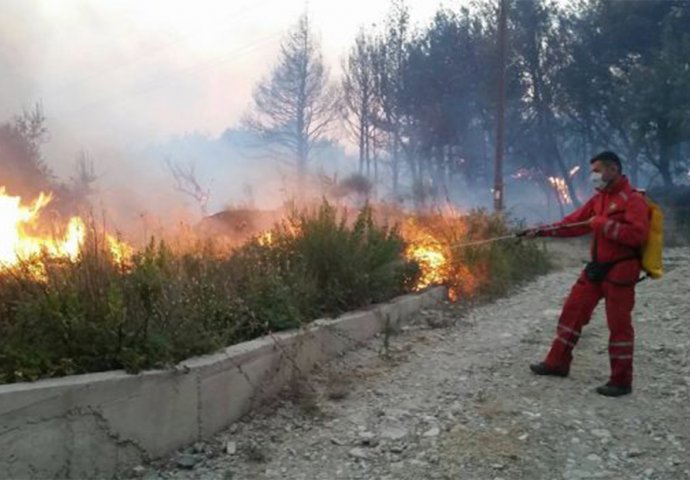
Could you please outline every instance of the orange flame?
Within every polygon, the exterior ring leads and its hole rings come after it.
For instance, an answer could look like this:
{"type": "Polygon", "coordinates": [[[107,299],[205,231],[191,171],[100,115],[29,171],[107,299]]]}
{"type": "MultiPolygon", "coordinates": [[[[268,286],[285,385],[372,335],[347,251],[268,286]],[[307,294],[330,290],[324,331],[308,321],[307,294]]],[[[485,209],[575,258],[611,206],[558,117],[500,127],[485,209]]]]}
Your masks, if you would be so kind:
{"type": "Polygon", "coordinates": [[[456,301],[461,297],[467,297],[473,295],[489,277],[488,266],[484,262],[476,262],[476,250],[472,254],[472,249],[458,250],[457,246],[470,240],[470,230],[475,230],[474,235],[487,235],[481,231],[487,227],[454,209],[450,208],[445,211],[414,217],[408,217],[403,224],[401,233],[408,245],[405,254],[406,258],[417,262],[422,273],[414,290],[420,290],[433,285],[445,285],[448,289],[448,293],[450,301],[456,301]]]}
{"type": "Polygon", "coordinates": [[[273,236],[273,232],[271,231],[266,231],[262,233],[257,237],[257,239],[258,243],[262,246],[267,247],[265,246],[270,246],[274,243],[273,236]]]}
{"type": "Polygon", "coordinates": [[[408,218],[403,225],[401,232],[408,245],[405,252],[405,256],[408,260],[415,261],[420,267],[420,277],[414,289],[418,291],[433,285],[440,285],[445,284],[449,286],[451,299],[455,300],[457,296],[453,287],[449,285],[448,279],[451,275],[449,271],[449,261],[451,257],[448,242],[443,240],[433,233],[431,229],[426,228],[413,218],[408,218]]]}
{"type": "Polygon", "coordinates": [[[78,256],[86,234],[85,223],[78,217],[72,217],[69,221],[62,239],[32,234],[31,230],[35,227],[40,211],[51,202],[51,196],[42,193],[28,206],[22,205],[20,197],[7,195],[4,187],[0,187],[0,266],[12,266],[23,260],[42,253],[52,257],[65,258],[75,261],[78,256]]]}
{"type": "Polygon", "coordinates": [[[568,205],[572,203],[572,199],[571,199],[567,185],[564,179],[560,177],[548,177],[549,182],[556,192],[561,203],[568,205]]]}
{"type": "MultiPolygon", "coordinates": [[[[86,238],[87,230],[84,220],[77,216],[71,217],[61,235],[45,235],[38,233],[37,228],[41,212],[52,200],[52,195],[42,193],[28,205],[23,204],[21,197],[7,194],[5,188],[0,185],[0,270],[12,267],[23,261],[42,254],[52,258],[62,258],[76,261],[80,254],[86,238]]],[[[114,261],[119,264],[124,264],[130,260],[133,253],[132,247],[114,237],[106,234],[106,240],[114,261]]],[[[37,276],[41,276],[37,270],[37,276]]]]}
{"type": "Polygon", "coordinates": [[[125,267],[130,264],[134,253],[133,247],[117,238],[109,234],[106,234],[106,240],[114,262],[118,265],[125,267]]]}
{"type": "Polygon", "coordinates": [[[446,277],[447,255],[443,246],[432,238],[428,237],[411,241],[406,251],[406,257],[410,260],[417,262],[421,271],[420,277],[415,289],[420,290],[432,285],[443,284],[446,277]]]}

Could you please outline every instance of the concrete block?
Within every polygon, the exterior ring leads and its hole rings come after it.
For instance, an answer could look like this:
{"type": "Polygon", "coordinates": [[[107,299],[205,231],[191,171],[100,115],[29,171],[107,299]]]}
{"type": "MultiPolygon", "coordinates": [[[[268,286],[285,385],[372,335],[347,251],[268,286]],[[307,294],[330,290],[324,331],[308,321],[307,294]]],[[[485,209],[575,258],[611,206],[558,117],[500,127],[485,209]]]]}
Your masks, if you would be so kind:
{"type": "Polygon", "coordinates": [[[105,478],[114,476],[148,459],[159,457],[202,438],[208,438],[241,417],[255,404],[273,396],[297,375],[306,374],[317,364],[361,345],[388,325],[395,327],[407,321],[421,308],[435,305],[445,297],[445,288],[434,288],[420,294],[403,296],[389,303],[330,319],[318,320],[300,330],[275,334],[226,348],[221,352],[188,360],[171,370],[146,372],[138,375],[130,375],[120,371],[75,376],[29,383],[0,386],[0,475],[9,478],[105,478]]]}
{"type": "Polygon", "coordinates": [[[438,286],[436,287],[432,287],[425,291],[423,295],[421,296],[422,300],[422,308],[429,308],[436,307],[443,303],[448,297],[448,291],[446,287],[438,286]]]}
{"type": "Polygon", "coordinates": [[[200,374],[200,437],[208,438],[240,418],[249,411],[254,393],[254,388],[243,368],[237,368],[234,364],[226,363],[227,369],[211,372],[207,375],[200,374]]]}
{"type": "Polygon", "coordinates": [[[198,392],[199,388],[197,376],[192,372],[165,372],[146,373],[109,385],[105,385],[92,395],[93,407],[99,409],[112,434],[121,439],[133,442],[141,447],[149,457],[157,457],[197,439],[200,435],[198,424],[199,406],[198,392]]]}
{"type": "Polygon", "coordinates": [[[343,340],[349,343],[349,348],[353,348],[357,347],[374,335],[382,330],[384,322],[381,312],[377,310],[369,310],[367,311],[359,312],[342,316],[338,320],[333,326],[336,335],[340,336],[343,340]]]}
{"type": "Polygon", "coordinates": [[[60,417],[37,419],[18,428],[0,433],[0,466],[3,478],[18,479],[73,478],[109,478],[115,472],[140,463],[146,457],[137,446],[111,437],[99,414],[83,411],[75,412],[60,417]]]}
{"type": "Polygon", "coordinates": [[[422,303],[422,299],[425,294],[419,295],[407,295],[399,298],[390,304],[393,305],[399,310],[398,318],[397,325],[399,325],[410,321],[415,314],[420,310],[422,303]]]}

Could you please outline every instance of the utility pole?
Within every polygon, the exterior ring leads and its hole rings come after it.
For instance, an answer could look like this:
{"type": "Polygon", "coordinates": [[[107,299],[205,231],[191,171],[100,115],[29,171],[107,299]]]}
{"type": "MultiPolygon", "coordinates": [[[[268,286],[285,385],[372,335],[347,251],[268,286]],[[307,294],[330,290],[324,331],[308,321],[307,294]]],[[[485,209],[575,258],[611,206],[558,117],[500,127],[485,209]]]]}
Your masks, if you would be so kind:
{"type": "Polygon", "coordinates": [[[494,179],[494,187],[493,191],[494,199],[494,208],[496,212],[502,211],[504,207],[503,161],[505,137],[505,88],[506,66],[507,32],[507,0],[500,0],[500,5],[499,9],[498,40],[499,57],[498,68],[498,81],[496,137],[494,179]]]}

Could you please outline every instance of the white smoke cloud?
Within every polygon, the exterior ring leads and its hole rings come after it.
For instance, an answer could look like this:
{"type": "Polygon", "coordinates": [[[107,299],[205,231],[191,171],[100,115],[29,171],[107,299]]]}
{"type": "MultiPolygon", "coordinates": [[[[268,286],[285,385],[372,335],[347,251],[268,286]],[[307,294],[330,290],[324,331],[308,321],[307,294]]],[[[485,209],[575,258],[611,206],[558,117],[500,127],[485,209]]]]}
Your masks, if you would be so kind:
{"type": "MultiPolygon", "coordinates": [[[[185,200],[172,189],[172,181],[161,160],[144,147],[163,142],[172,135],[198,131],[213,137],[236,124],[249,104],[254,84],[268,72],[277,57],[281,37],[305,8],[304,0],[144,0],[95,1],[89,0],[42,1],[4,0],[0,28],[0,121],[4,121],[37,102],[42,103],[51,137],[44,149],[47,162],[60,178],[68,178],[78,151],[89,150],[101,179],[102,202],[113,202],[126,189],[126,202],[156,210],[168,209],[172,198],[184,207],[185,200]]],[[[355,0],[348,2],[312,0],[307,4],[315,28],[321,35],[325,59],[337,74],[340,56],[348,49],[360,26],[382,21],[389,6],[389,0],[355,0]]],[[[409,1],[415,19],[425,21],[441,3],[424,0],[409,1]]],[[[247,183],[238,178],[236,184],[247,183]]]]}

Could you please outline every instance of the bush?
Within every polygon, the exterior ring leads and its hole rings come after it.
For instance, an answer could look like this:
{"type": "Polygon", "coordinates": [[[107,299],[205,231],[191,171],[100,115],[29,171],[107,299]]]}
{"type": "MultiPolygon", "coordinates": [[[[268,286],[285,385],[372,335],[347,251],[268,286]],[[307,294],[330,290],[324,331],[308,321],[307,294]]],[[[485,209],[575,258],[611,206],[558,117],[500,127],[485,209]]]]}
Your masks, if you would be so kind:
{"type": "MultiPolygon", "coordinates": [[[[460,263],[465,262],[471,265],[487,265],[486,272],[478,287],[481,294],[488,295],[493,297],[506,294],[513,287],[525,281],[547,272],[550,266],[545,252],[541,250],[536,242],[513,239],[492,243],[485,246],[469,247],[465,249],[458,249],[453,261],[460,263]]],[[[511,234],[513,230],[509,222],[499,215],[489,215],[481,211],[475,211],[468,215],[469,230],[467,238],[493,238],[507,236],[511,234]]]]}
{"type": "Polygon", "coordinates": [[[408,251],[416,234],[432,241],[434,248],[441,248],[446,261],[434,282],[446,282],[454,294],[464,298],[474,295],[497,295],[505,293],[511,285],[547,270],[545,255],[532,243],[519,243],[514,240],[466,248],[451,248],[470,241],[510,234],[510,228],[503,218],[478,211],[466,215],[436,214],[407,218],[403,230],[374,223],[372,208],[365,206],[353,219],[326,203],[311,211],[293,211],[282,224],[230,253],[211,242],[199,243],[194,248],[177,251],[164,242],[152,241],[132,258],[126,267],[119,265],[108,251],[105,240],[92,229],[80,256],[75,262],[39,257],[0,272],[0,383],[123,368],[130,372],[165,366],[274,331],[295,328],[315,318],[334,315],[383,301],[433,282],[420,283],[421,270],[408,251]]]}
{"type": "Polygon", "coordinates": [[[374,225],[369,207],[364,208],[351,226],[325,202],[316,212],[294,212],[285,223],[271,231],[272,242],[253,241],[237,249],[228,257],[208,242],[187,253],[176,253],[163,242],[153,241],[134,257],[127,268],[118,267],[94,232],[76,263],[39,257],[0,274],[0,339],[0,383],[122,368],[131,371],[167,365],[274,331],[291,328],[322,315],[331,315],[388,299],[410,290],[416,279],[416,266],[404,259],[404,242],[396,230],[374,225]]]}
{"type": "Polygon", "coordinates": [[[545,254],[534,242],[525,242],[510,238],[501,241],[475,244],[486,239],[511,236],[513,230],[510,223],[501,215],[489,214],[482,210],[476,210],[464,215],[452,212],[429,214],[414,219],[412,229],[422,232],[443,247],[443,254],[446,259],[444,276],[454,298],[464,298],[476,296],[495,296],[505,294],[512,286],[546,272],[549,268],[549,263],[545,254]]]}

